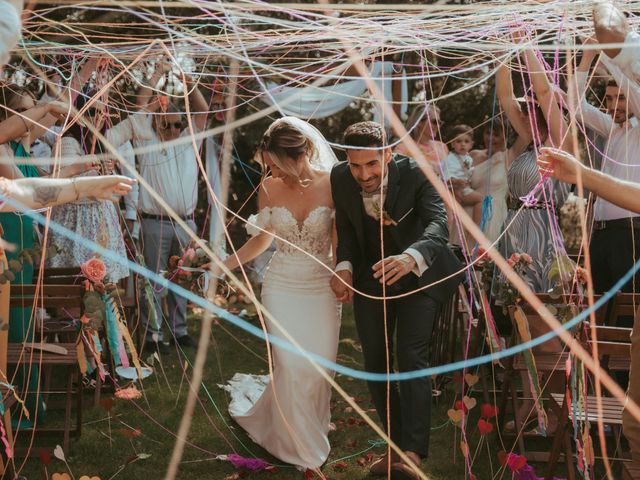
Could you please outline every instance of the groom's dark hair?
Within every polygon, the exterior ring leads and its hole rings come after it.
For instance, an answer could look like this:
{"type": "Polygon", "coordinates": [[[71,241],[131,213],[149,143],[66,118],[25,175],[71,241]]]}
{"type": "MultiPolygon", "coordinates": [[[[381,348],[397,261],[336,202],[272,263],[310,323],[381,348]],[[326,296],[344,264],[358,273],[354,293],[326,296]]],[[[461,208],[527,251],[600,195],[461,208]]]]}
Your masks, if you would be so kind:
{"type": "Polygon", "coordinates": [[[382,125],[376,122],[370,121],[364,121],[349,126],[344,133],[343,143],[346,149],[361,147],[385,147],[387,142],[386,133],[382,125]]]}

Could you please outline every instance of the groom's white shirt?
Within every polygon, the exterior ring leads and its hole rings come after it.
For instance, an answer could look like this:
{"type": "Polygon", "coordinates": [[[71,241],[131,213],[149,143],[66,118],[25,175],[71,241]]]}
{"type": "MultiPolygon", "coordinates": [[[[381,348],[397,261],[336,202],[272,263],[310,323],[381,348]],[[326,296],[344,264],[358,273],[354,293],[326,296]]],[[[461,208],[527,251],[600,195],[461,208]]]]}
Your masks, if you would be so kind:
{"type": "MultiPolygon", "coordinates": [[[[416,261],[416,267],[411,271],[419,277],[425,272],[428,267],[424,258],[418,251],[412,248],[408,248],[403,253],[411,256],[416,261]]],[[[380,205],[380,193],[377,193],[369,197],[364,197],[362,198],[364,209],[366,214],[376,219],[378,219],[374,205],[380,205]]],[[[335,272],[347,270],[353,274],[353,264],[349,261],[341,261],[335,266],[335,272]]],[[[386,174],[382,184],[382,189],[386,189],[388,182],[388,177],[386,174]]]]}

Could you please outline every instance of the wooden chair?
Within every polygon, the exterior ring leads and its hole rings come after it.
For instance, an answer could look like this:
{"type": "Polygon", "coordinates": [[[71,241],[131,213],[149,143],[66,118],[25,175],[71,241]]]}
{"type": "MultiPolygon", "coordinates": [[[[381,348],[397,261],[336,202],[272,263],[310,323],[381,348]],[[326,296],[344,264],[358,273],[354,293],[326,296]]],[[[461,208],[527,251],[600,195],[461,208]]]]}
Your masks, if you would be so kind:
{"type": "MultiPolygon", "coordinates": [[[[65,395],[63,428],[42,428],[38,427],[37,432],[42,434],[63,433],[63,448],[68,449],[70,435],[80,435],[81,431],[82,407],[82,385],[79,374],[77,347],[75,341],[64,343],[9,343],[7,351],[7,365],[16,366],[38,363],[46,372],[45,385],[41,392],[44,396],[57,395],[65,395]],[[51,370],[55,367],[64,367],[66,371],[66,386],[62,388],[51,388],[51,370]],[[72,414],[74,399],[76,404],[76,424],[74,428],[72,414]]],[[[82,309],[83,286],[77,285],[44,285],[13,285],[10,298],[10,308],[24,308],[37,306],[47,309],[82,309]]],[[[46,336],[43,328],[42,335],[46,336]]]]}
{"type": "Polygon", "coordinates": [[[632,318],[635,317],[637,311],[640,306],[640,293],[636,294],[628,293],[619,293],[609,301],[609,309],[606,320],[606,325],[611,326],[619,326],[622,317],[632,318]]]}
{"type": "MultiPolygon", "coordinates": [[[[545,461],[549,456],[548,452],[527,452],[523,432],[526,422],[517,415],[521,400],[534,400],[530,398],[526,398],[518,391],[517,387],[521,373],[527,371],[527,365],[522,353],[505,360],[505,371],[499,408],[498,424],[501,435],[507,437],[515,434],[520,453],[533,461],[545,461]],[[514,418],[514,432],[508,432],[504,429],[507,406],[512,407],[514,418]]],[[[569,354],[566,348],[556,340],[558,344],[555,348],[550,346],[548,342],[534,349],[533,353],[535,361],[536,369],[541,379],[557,373],[566,372],[566,365],[569,354]]],[[[539,313],[530,304],[524,303],[520,305],[530,326],[545,323],[539,313]]],[[[570,299],[566,297],[553,297],[548,294],[537,294],[542,303],[559,307],[565,306],[570,299]]],[[[510,344],[514,345],[521,342],[518,332],[516,314],[516,309],[512,307],[509,311],[509,315],[514,326],[514,331],[510,344]]],[[[543,400],[549,397],[550,388],[542,389],[543,400]]],[[[605,310],[601,308],[596,314],[596,318],[601,318],[605,310]]],[[[538,335],[532,334],[533,339],[538,335]]]]}
{"type": "MultiPolygon", "coordinates": [[[[450,363],[457,359],[456,354],[459,350],[457,346],[461,329],[463,329],[463,313],[461,310],[461,295],[464,295],[464,289],[461,294],[460,289],[451,297],[449,302],[443,304],[435,321],[430,349],[430,361],[431,365],[438,365],[450,363]]],[[[434,383],[434,388],[439,389],[444,379],[443,377],[437,377],[434,383]]]]}
{"type": "MultiPolygon", "coordinates": [[[[617,327],[600,326],[596,328],[598,356],[603,367],[610,372],[628,370],[630,365],[630,336],[631,330],[617,327]]],[[[584,404],[572,409],[572,419],[582,422],[590,421],[594,426],[600,420],[611,427],[616,441],[617,451],[621,451],[620,439],[621,435],[623,405],[616,399],[601,396],[602,414],[598,411],[598,398],[593,395],[587,395],[584,399],[584,404]]],[[[558,416],[559,420],[555,438],[549,456],[547,478],[552,478],[562,449],[566,459],[573,459],[572,445],[570,433],[572,423],[569,419],[569,404],[565,393],[551,393],[550,404],[558,416]]],[[[592,351],[593,343],[590,337],[583,341],[587,350],[592,351]]],[[[572,463],[569,468],[573,471],[574,467],[572,463]]]]}

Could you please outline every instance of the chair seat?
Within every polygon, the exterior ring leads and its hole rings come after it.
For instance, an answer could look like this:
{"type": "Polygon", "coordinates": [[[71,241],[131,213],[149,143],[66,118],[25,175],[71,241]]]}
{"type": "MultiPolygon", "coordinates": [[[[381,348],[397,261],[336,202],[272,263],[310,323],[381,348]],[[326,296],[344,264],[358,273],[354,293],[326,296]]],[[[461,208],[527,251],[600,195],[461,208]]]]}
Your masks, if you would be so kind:
{"type": "MultiPolygon", "coordinates": [[[[608,397],[600,397],[602,404],[602,416],[598,415],[597,396],[585,396],[586,404],[585,410],[574,410],[572,407],[571,416],[575,415],[576,420],[582,421],[589,420],[589,422],[596,423],[601,418],[604,424],[613,425],[622,425],[622,417],[623,407],[618,400],[608,397]]],[[[565,399],[563,394],[552,393],[550,396],[560,407],[565,399]]]]}
{"type": "MultiPolygon", "coordinates": [[[[543,372],[566,371],[566,363],[569,354],[565,352],[558,354],[553,353],[545,354],[534,354],[537,372],[543,372]]],[[[513,369],[519,371],[526,370],[527,368],[523,355],[519,355],[513,359],[513,369]]]]}
{"type": "Polygon", "coordinates": [[[623,464],[623,473],[622,480],[635,480],[640,479],[640,465],[636,462],[629,461],[625,461],[623,464]]]}
{"type": "Polygon", "coordinates": [[[72,365],[77,363],[77,348],[75,343],[57,343],[52,345],[66,349],[66,353],[62,354],[34,348],[32,349],[20,343],[9,343],[7,353],[7,363],[13,365],[31,363],[39,363],[51,365],[72,365]]]}

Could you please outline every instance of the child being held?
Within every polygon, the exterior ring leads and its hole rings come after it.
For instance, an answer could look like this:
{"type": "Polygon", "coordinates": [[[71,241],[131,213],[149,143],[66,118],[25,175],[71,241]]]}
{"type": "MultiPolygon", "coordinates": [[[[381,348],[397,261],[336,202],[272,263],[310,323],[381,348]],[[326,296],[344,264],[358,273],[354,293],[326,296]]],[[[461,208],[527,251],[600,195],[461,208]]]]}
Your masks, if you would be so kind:
{"type": "Polygon", "coordinates": [[[483,195],[477,192],[470,187],[470,183],[473,167],[473,161],[469,154],[473,146],[473,129],[467,125],[461,124],[453,127],[451,131],[450,152],[443,162],[444,180],[450,184],[453,189],[456,199],[461,205],[474,207],[472,216],[475,223],[480,224],[482,216],[482,211],[483,195]]]}

